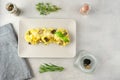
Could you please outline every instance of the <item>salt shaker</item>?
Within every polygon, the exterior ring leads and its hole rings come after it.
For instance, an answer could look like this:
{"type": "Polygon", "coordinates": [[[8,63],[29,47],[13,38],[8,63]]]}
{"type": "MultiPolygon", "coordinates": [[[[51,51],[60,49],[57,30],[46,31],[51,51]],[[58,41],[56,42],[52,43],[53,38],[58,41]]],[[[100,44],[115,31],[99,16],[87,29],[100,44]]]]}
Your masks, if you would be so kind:
{"type": "Polygon", "coordinates": [[[9,4],[6,4],[6,10],[11,14],[13,14],[17,16],[20,14],[20,11],[15,4],[11,3],[7,3],[9,4]]]}

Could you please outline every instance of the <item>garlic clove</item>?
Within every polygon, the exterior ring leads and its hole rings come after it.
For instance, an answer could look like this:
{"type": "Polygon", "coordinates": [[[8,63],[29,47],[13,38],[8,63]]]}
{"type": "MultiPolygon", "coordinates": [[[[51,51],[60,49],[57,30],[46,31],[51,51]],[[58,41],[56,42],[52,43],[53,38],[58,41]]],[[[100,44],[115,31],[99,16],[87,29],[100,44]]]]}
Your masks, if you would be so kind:
{"type": "Polygon", "coordinates": [[[90,9],[90,8],[89,4],[86,3],[84,4],[83,5],[80,9],[80,13],[83,15],[89,14],[88,13],[90,9]]]}

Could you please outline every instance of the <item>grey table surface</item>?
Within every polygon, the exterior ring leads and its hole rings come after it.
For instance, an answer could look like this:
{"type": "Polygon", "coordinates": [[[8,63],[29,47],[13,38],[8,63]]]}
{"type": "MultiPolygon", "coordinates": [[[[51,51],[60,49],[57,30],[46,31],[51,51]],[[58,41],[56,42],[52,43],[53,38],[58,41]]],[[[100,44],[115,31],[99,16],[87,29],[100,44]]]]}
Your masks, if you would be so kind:
{"type": "Polygon", "coordinates": [[[86,50],[92,52],[93,55],[95,55],[98,61],[98,64],[95,71],[94,72],[90,74],[84,73],[80,70],[74,67],[73,64],[74,58],[70,59],[49,59],[29,58],[28,60],[32,69],[35,77],[30,80],[120,80],[120,75],[119,77],[120,71],[120,44],[120,32],[120,8],[119,3],[120,5],[120,0],[76,0],[72,1],[68,0],[0,0],[0,25],[3,25],[9,23],[13,23],[14,26],[16,31],[18,32],[19,20],[19,19],[23,17],[40,18],[66,18],[75,19],[77,23],[77,52],[80,50],[86,50]],[[57,13],[53,13],[47,16],[40,16],[38,12],[35,9],[35,4],[39,2],[50,2],[59,6],[63,9],[57,13]],[[59,73],[60,72],[55,73],[51,73],[39,74],[38,69],[39,69],[39,65],[43,63],[52,63],[60,65],[65,67],[67,69],[63,72],[59,73]],[[17,17],[14,16],[9,14],[5,11],[5,4],[9,2],[12,2],[16,4],[22,11],[21,15],[17,17]],[[80,6],[84,3],[88,3],[91,5],[91,9],[90,13],[86,16],[84,16],[80,15],[79,10],[80,6]]]}

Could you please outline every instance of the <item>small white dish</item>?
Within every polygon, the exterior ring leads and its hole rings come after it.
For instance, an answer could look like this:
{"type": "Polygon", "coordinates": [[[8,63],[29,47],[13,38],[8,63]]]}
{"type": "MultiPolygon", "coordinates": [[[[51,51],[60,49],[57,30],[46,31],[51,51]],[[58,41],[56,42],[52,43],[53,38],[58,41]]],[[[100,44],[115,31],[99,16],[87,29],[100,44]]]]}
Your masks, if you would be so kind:
{"type": "Polygon", "coordinates": [[[71,58],[75,56],[76,54],[76,24],[75,20],[69,19],[34,19],[30,18],[32,19],[28,18],[29,19],[24,18],[20,20],[19,24],[19,28],[18,45],[19,43],[18,47],[19,47],[18,53],[20,57],[33,57],[48,58],[71,58]],[[30,45],[25,41],[24,37],[25,33],[28,29],[35,28],[42,28],[40,27],[44,27],[48,28],[46,27],[50,28],[48,27],[61,28],[65,28],[70,34],[71,41],[70,44],[66,45],[68,46],[62,47],[61,46],[54,44],[50,44],[46,46],[47,45],[42,44],[34,45],[30,45]]]}
{"type": "Polygon", "coordinates": [[[84,51],[80,51],[78,56],[74,63],[75,65],[76,66],[82,70],[84,72],[85,72],[89,73],[94,71],[96,67],[97,61],[95,57],[91,54],[89,53],[91,52],[84,51]],[[91,68],[90,69],[86,69],[84,65],[84,60],[87,59],[88,59],[92,62],[90,64],[91,68]]]}

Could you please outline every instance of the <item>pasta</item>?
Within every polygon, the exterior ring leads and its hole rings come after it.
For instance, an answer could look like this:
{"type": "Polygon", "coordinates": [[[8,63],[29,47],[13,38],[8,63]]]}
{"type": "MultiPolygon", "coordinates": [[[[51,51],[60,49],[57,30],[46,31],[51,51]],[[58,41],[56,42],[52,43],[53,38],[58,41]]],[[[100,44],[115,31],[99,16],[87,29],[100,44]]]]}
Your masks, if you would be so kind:
{"type": "Polygon", "coordinates": [[[36,45],[37,44],[42,43],[46,45],[47,45],[51,43],[53,43],[57,44],[61,46],[65,46],[70,43],[70,39],[69,34],[67,30],[63,28],[57,28],[59,29],[53,28],[32,28],[34,29],[29,29],[25,34],[25,38],[26,42],[27,42],[32,45],[36,45]]]}

